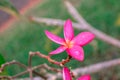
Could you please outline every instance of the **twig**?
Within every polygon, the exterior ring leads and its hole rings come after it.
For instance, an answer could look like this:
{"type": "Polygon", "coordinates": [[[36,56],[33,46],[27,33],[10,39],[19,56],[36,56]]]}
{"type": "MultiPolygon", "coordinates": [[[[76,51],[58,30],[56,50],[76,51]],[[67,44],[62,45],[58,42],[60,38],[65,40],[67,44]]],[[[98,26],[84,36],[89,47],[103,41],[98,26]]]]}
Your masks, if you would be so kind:
{"type": "Polygon", "coordinates": [[[74,7],[69,1],[64,1],[68,11],[71,15],[78,23],[86,28],[86,30],[87,30],[95,34],[97,38],[98,38],[104,41],[117,47],[120,48],[120,41],[112,37],[111,37],[104,33],[96,29],[91,25],[89,23],[88,24],[86,20],[85,22],[85,20],[78,12],[74,7]]]}
{"type": "Polygon", "coordinates": [[[72,58],[69,54],[68,56],[65,61],[64,59],[61,63],[63,66],[66,62],[67,64],[71,59],[72,58]]]}
{"type": "MultiPolygon", "coordinates": [[[[93,28],[93,27],[86,28],[87,26],[91,26],[89,25],[83,25],[78,23],[74,23],[73,21],[73,27],[80,30],[87,30],[95,34],[97,36],[95,37],[107,43],[117,47],[120,48],[120,40],[118,40],[102,32],[98,30],[93,28]]],[[[49,18],[43,18],[31,17],[30,19],[36,22],[41,23],[45,23],[47,25],[53,26],[57,26],[62,27],[63,26],[65,21],[64,20],[49,18]]]]}
{"type": "Polygon", "coordinates": [[[27,69],[26,71],[24,71],[13,76],[10,77],[13,79],[18,78],[18,77],[23,75],[29,72],[27,69]]]}
{"type": "MultiPolygon", "coordinates": [[[[28,78],[17,78],[13,80],[30,80],[30,78],[26,77],[28,78]]],[[[34,80],[45,80],[40,77],[37,77],[37,76],[32,79],[34,80]]]]}
{"type": "Polygon", "coordinates": [[[33,66],[32,65],[32,58],[34,55],[30,53],[32,52],[29,52],[28,64],[29,67],[33,66]]]}
{"type": "MultiPolygon", "coordinates": [[[[107,61],[94,64],[93,64],[89,66],[78,68],[71,71],[73,72],[75,76],[79,76],[81,74],[86,74],[91,73],[89,74],[94,73],[95,73],[103,70],[111,67],[116,67],[114,66],[120,65],[120,59],[113,59],[115,60],[111,60],[107,61]]],[[[52,75],[58,77],[56,78],[61,78],[62,76],[62,75],[58,73],[59,74],[54,75],[54,74],[52,75]]]]}
{"type": "Polygon", "coordinates": [[[5,79],[9,80],[13,80],[12,79],[10,76],[0,76],[0,80],[7,80],[5,79]]]}
{"type": "MultiPolygon", "coordinates": [[[[81,68],[78,68],[74,70],[72,70],[75,76],[77,76],[81,74],[92,73],[98,72],[104,69],[105,69],[119,65],[120,65],[120,59],[115,59],[113,60],[107,61],[95,64],[85,67],[81,68]]],[[[50,67],[46,64],[41,64],[43,65],[39,65],[31,68],[32,71],[35,71],[36,69],[43,68],[54,71],[59,72],[61,72],[61,70],[52,68],[50,67]]],[[[27,69],[26,71],[25,71],[13,76],[0,76],[0,79],[6,79],[4,78],[9,79],[11,80],[16,78],[20,76],[29,72],[27,69]]],[[[61,78],[61,74],[48,74],[50,73],[46,74],[47,77],[52,80],[56,80],[58,78],[56,77],[61,78]]],[[[7,67],[5,66],[9,66],[9,65],[14,63],[14,61],[10,62],[8,62],[1,68],[0,69],[5,70],[3,68],[7,67]]]]}
{"type": "MultiPolygon", "coordinates": [[[[103,32],[96,29],[84,20],[80,14],[78,12],[72,5],[71,3],[66,0],[65,0],[65,4],[69,12],[73,17],[74,19],[78,21],[78,23],[74,23],[73,21],[73,26],[78,29],[83,30],[87,30],[95,34],[97,38],[107,43],[117,47],[120,48],[120,40],[118,40],[108,35],[103,32]]],[[[45,18],[30,17],[30,20],[40,23],[44,23],[48,25],[59,26],[63,26],[64,24],[64,20],[57,19],[45,18]]]]}
{"type": "MultiPolygon", "coordinates": [[[[1,66],[0,71],[1,73],[5,68],[5,67],[13,64],[17,64],[18,66],[22,66],[21,67],[26,69],[26,71],[19,73],[11,77],[7,76],[9,77],[5,76],[0,76],[0,78],[9,78],[13,79],[27,73],[31,71],[33,70],[29,67],[28,67],[25,65],[17,61],[13,60],[14,61],[8,62],[6,63],[1,66]]],[[[34,75],[35,74],[41,77],[39,73],[39,75],[35,73],[37,72],[33,71],[34,75]]],[[[42,77],[43,79],[43,76],[42,77]]],[[[32,73],[32,72],[31,72],[31,73],[32,73]]]]}
{"type": "Polygon", "coordinates": [[[80,68],[73,70],[74,73],[78,73],[75,75],[79,74],[83,74],[94,73],[101,71],[105,69],[119,65],[120,65],[120,59],[116,59],[112,60],[106,61],[103,62],[94,64],[86,67],[80,68]]]}
{"type": "Polygon", "coordinates": [[[57,65],[62,66],[69,62],[71,58],[70,56],[68,57],[66,57],[68,58],[64,60],[60,62],[59,62],[50,58],[50,56],[45,55],[39,52],[30,52],[31,55],[37,55],[42,58],[46,59],[50,62],[57,65]]]}
{"type": "MultiPolygon", "coordinates": [[[[33,53],[29,52],[28,65],[28,69],[31,80],[33,80],[33,74],[31,73],[33,73],[39,76],[45,80],[48,78],[44,76],[37,72],[33,70],[32,69],[32,57],[36,54],[31,54],[33,53]]],[[[45,64],[44,65],[45,67],[45,64]]]]}
{"type": "Polygon", "coordinates": [[[32,58],[33,54],[29,53],[28,64],[29,75],[31,79],[32,80],[33,80],[33,76],[31,68],[32,66],[32,58]]]}
{"type": "Polygon", "coordinates": [[[61,70],[59,69],[53,68],[49,66],[46,64],[44,64],[44,68],[55,72],[61,72],[61,70]]]}
{"type": "Polygon", "coordinates": [[[47,80],[47,77],[45,76],[42,75],[44,74],[41,74],[35,71],[33,71],[33,72],[45,80],[47,80]]]}
{"type": "Polygon", "coordinates": [[[4,69],[6,67],[13,64],[17,64],[17,65],[22,67],[26,69],[26,70],[13,76],[0,76],[0,78],[4,79],[4,78],[8,79],[8,78],[12,80],[18,77],[27,73],[31,74],[30,75],[30,79],[32,80],[33,79],[32,74],[33,73],[39,76],[45,80],[48,78],[44,76],[35,71],[35,70],[39,68],[43,68],[57,72],[61,72],[61,70],[53,68],[52,68],[46,64],[40,65],[33,67],[32,66],[32,58],[34,55],[38,55],[39,57],[44,58],[51,62],[52,63],[56,64],[60,66],[62,64],[63,65],[68,62],[70,62],[68,61],[72,58],[70,56],[64,61],[58,62],[50,58],[50,56],[47,56],[39,52],[31,52],[29,53],[28,66],[25,65],[19,62],[14,60],[10,62],[8,62],[2,65],[0,69],[0,71],[1,73],[4,69]]]}
{"type": "MultiPolygon", "coordinates": [[[[35,72],[36,69],[43,68],[50,70],[52,69],[52,71],[56,71],[55,70],[60,72],[60,70],[58,69],[51,68],[46,64],[41,64],[43,65],[39,65],[31,68],[31,69],[33,72],[34,73],[38,75],[45,80],[47,79],[47,77],[41,76],[39,73],[35,72]]],[[[29,70],[26,70],[13,76],[0,76],[0,79],[8,79],[12,80],[27,73],[29,73],[29,70]]],[[[10,63],[10,65],[13,65],[11,63],[14,63],[12,62],[7,62],[7,64],[10,63]]],[[[6,66],[10,66],[8,65],[4,66],[4,69],[6,66]]]]}
{"type": "MultiPolygon", "coordinates": [[[[50,25],[55,26],[63,27],[65,20],[57,19],[50,18],[46,18],[38,17],[40,18],[33,16],[32,16],[28,18],[31,19],[29,20],[39,23],[46,23],[44,24],[48,25],[52,26],[50,25]]],[[[75,22],[72,23],[74,27],[81,30],[84,30],[87,29],[83,26],[77,23],[73,23],[75,22]]]]}
{"type": "Polygon", "coordinates": [[[23,68],[27,69],[26,65],[23,64],[17,61],[14,60],[10,62],[7,62],[0,67],[0,72],[2,72],[3,71],[5,67],[10,65],[15,64],[23,68]]]}
{"type": "MultiPolygon", "coordinates": [[[[46,77],[42,75],[41,75],[35,71],[33,71],[39,68],[43,68],[42,67],[46,66],[46,64],[41,64],[43,65],[39,65],[32,68],[30,69],[34,72],[33,73],[39,76],[45,80],[46,80],[47,77],[46,77]]],[[[27,69],[26,71],[19,73],[13,76],[12,75],[12,79],[14,79],[18,77],[27,73],[29,73],[29,71],[27,69]]]]}
{"type": "MultiPolygon", "coordinates": [[[[32,70],[29,71],[29,75],[31,80],[33,80],[33,74],[32,74],[32,70]]],[[[30,68],[31,69],[31,68],[30,68]]]]}
{"type": "Polygon", "coordinates": [[[67,1],[64,1],[66,7],[69,13],[79,24],[84,25],[84,26],[86,28],[87,30],[88,26],[85,26],[86,24],[86,22],[78,12],[70,2],[66,0],[67,1]]]}
{"type": "Polygon", "coordinates": [[[54,64],[59,65],[60,63],[50,58],[50,56],[45,55],[39,52],[30,52],[31,55],[36,55],[40,57],[41,58],[47,59],[48,61],[54,64]]]}

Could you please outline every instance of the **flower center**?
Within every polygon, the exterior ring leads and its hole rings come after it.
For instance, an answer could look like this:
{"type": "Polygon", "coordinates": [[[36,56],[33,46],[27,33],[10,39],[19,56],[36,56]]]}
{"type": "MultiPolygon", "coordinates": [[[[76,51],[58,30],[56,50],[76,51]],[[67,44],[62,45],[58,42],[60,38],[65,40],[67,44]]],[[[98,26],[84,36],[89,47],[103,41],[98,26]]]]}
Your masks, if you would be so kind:
{"type": "Polygon", "coordinates": [[[73,42],[69,40],[66,40],[66,42],[64,44],[65,47],[68,48],[72,48],[73,46],[73,42]]]}

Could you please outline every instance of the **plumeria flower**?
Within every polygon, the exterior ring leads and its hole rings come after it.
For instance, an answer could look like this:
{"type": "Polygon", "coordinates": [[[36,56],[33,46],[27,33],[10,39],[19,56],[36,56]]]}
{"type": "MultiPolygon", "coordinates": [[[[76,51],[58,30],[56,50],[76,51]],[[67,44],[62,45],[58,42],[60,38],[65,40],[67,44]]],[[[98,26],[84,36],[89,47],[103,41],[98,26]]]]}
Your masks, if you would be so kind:
{"type": "MultiPolygon", "coordinates": [[[[71,74],[69,69],[66,67],[64,67],[62,71],[63,75],[63,80],[72,80],[71,74]]],[[[91,76],[89,75],[84,75],[80,77],[76,80],[91,80],[91,76]]]]}
{"type": "Polygon", "coordinates": [[[65,49],[68,54],[69,55],[73,57],[73,58],[77,60],[82,61],[84,60],[84,51],[82,47],[91,42],[94,38],[94,34],[93,34],[90,32],[85,32],[79,33],[75,38],[74,35],[74,31],[72,25],[72,23],[70,19],[69,19],[65,22],[64,27],[64,39],[46,30],[45,29],[45,33],[49,39],[58,44],[60,44],[60,47],[59,47],[55,50],[49,53],[51,55],[58,54],[64,51],[65,49]]]}

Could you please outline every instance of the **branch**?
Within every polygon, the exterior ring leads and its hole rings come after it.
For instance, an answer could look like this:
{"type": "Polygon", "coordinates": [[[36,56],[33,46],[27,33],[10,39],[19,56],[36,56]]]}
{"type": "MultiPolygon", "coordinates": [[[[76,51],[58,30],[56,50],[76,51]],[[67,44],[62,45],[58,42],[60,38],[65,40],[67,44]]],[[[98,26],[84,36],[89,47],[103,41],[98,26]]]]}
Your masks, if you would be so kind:
{"type": "Polygon", "coordinates": [[[39,52],[30,52],[31,55],[36,55],[40,57],[41,58],[47,59],[48,61],[54,64],[59,65],[60,65],[60,63],[50,58],[50,56],[45,55],[39,52]]]}
{"type": "Polygon", "coordinates": [[[85,20],[78,12],[74,7],[69,1],[64,1],[67,9],[68,11],[71,15],[78,23],[86,28],[86,30],[87,30],[95,34],[97,38],[98,38],[104,41],[105,42],[106,42],[119,48],[120,48],[120,41],[116,39],[111,37],[104,33],[96,29],[91,25],[89,23],[88,24],[86,20],[85,22],[85,20]]]}
{"type": "MultiPolygon", "coordinates": [[[[50,18],[46,18],[38,17],[40,18],[32,16],[28,18],[31,19],[29,20],[39,23],[44,23],[49,26],[58,26],[63,27],[65,20],[56,19],[50,18]]],[[[77,23],[73,23],[75,22],[72,23],[74,27],[81,30],[85,30],[85,27],[81,25],[80,25],[77,23]]]]}
{"type": "MultiPolygon", "coordinates": [[[[100,71],[104,69],[105,69],[119,65],[120,65],[120,59],[115,59],[113,60],[107,61],[95,64],[85,67],[81,68],[79,68],[72,70],[75,76],[77,76],[81,74],[95,73],[100,71]]],[[[56,80],[57,78],[61,78],[62,77],[61,72],[61,70],[49,67],[47,64],[41,64],[43,65],[34,66],[36,67],[31,67],[31,70],[34,71],[37,69],[42,68],[43,68],[54,71],[59,72],[58,74],[48,74],[50,73],[44,75],[46,75],[46,76],[41,78],[43,78],[43,79],[47,78],[49,80],[56,80]]],[[[7,79],[12,80],[24,74],[29,73],[29,72],[28,68],[26,71],[20,73],[13,76],[0,76],[0,79],[7,79]]],[[[1,71],[4,70],[5,67],[13,64],[18,64],[19,66],[19,63],[21,67],[21,64],[21,63],[14,61],[10,62],[8,62],[4,64],[3,65],[0,69],[1,71]]],[[[31,52],[33,53],[37,54],[35,53],[39,54],[40,53],[41,56],[41,54],[42,53],[38,52],[31,52]]],[[[22,65],[25,69],[27,67],[24,65],[22,65]]],[[[42,57],[47,56],[43,54],[42,57]]],[[[70,57],[66,58],[69,60],[70,57]]]]}
{"type": "MultiPolygon", "coordinates": [[[[52,68],[46,64],[40,65],[33,67],[32,66],[32,57],[35,55],[39,56],[40,58],[44,58],[48,60],[50,62],[56,64],[60,66],[64,66],[64,64],[70,61],[71,57],[72,56],[68,56],[67,59],[64,60],[60,62],[54,60],[50,58],[50,56],[45,55],[39,52],[31,52],[29,53],[28,66],[25,65],[19,62],[14,60],[10,62],[8,62],[4,64],[0,67],[0,72],[2,72],[5,68],[6,67],[11,65],[16,64],[21,67],[25,68],[26,70],[13,76],[0,76],[0,79],[7,79],[12,80],[18,77],[27,73],[29,73],[30,77],[31,80],[33,80],[33,78],[32,73],[33,73],[39,76],[45,80],[46,80],[48,76],[51,76],[49,75],[51,74],[47,75],[44,76],[34,70],[41,68],[42,68],[50,70],[57,72],[61,72],[61,70],[54,68],[52,68]]],[[[50,78],[48,79],[54,79],[52,78],[54,77],[50,78]]]]}
{"type": "MultiPolygon", "coordinates": [[[[90,65],[90,66],[78,68],[71,71],[73,72],[75,76],[79,76],[81,74],[87,74],[91,73],[89,74],[99,72],[105,69],[119,65],[120,65],[120,59],[113,59],[115,60],[111,60],[98,63],[90,65]]],[[[60,78],[63,76],[59,73],[55,75],[52,75],[58,77],[56,78],[60,78]]]]}
{"type": "Polygon", "coordinates": [[[23,64],[17,61],[14,60],[10,62],[7,62],[0,67],[0,73],[3,71],[5,67],[10,65],[15,64],[26,69],[27,69],[26,65],[23,64]]]}
{"type": "Polygon", "coordinates": [[[59,69],[53,68],[49,66],[46,64],[44,64],[44,68],[55,72],[61,72],[61,70],[59,69]]]}
{"type": "MultiPolygon", "coordinates": [[[[48,74],[45,76],[39,74],[33,71],[37,70],[35,69],[43,68],[54,71],[59,72],[61,72],[61,70],[53,68],[52,68],[46,64],[41,64],[43,65],[39,65],[31,68],[31,69],[33,72],[34,73],[35,73],[42,78],[46,80],[49,74],[48,74]]],[[[26,70],[13,76],[0,76],[0,79],[7,79],[12,80],[19,77],[20,76],[25,75],[23,74],[29,73],[29,70],[26,70]]],[[[5,63],[10,65],[3,66],[5,67],[4,68],[7,66],[14,64],[13,63],[13,61],[5,63]]],[[[1,68],[0,68],[0,69],[4,70],[1,68]]]]}
{"type": "MultiPolygon", "coordinates": [[[[97,38],[105,42],[117,47],[120,48],[120,41],[108,35],[103,32],[100,31],[96,29],[84,20],[83,18],[78,12],[72,5],[70,2],[66,1],[65,0],[65,4],[68,10],[71,15],[71,17],[72,15],[74,19],[78,21],[78,23],[73,23],[73,26],[78,29],[83,30],[87,30],[95,34],[97,38]]],[[[48,25],[57,26],[63,26],[64,24],[64,20],[56,19],[44,18],[30,17],[30,20],[40,23],[44,23],[48,25]]]]}
{"type": "Polygon", "coordinates": [[[101,71],[105,69],[119,65],[120,65],[120,59],[116,59],[112,60],[106,61],[103,62],[94,64],[86,67],[80,68],[73,70],[73,72],[78,74],[82,74],[95,73],[101,71]]]}
{"type": "Polygon", "coordinates": [[[7,80],[5,79],[9,80],[13,80],[12,79],[10,76],[0,76],[0,80],[7,80]]]}
{"type": "MultiPolygon", "coordinates": [[[[29,54],[28,63],[29,75],[31,79],[32,80],[33,80],[33,76],[32,72],[34,71],[31,70],[32,64],[32,58],[33,56],[30,52],[29,54]]],[[[36,73],[36,72],[35,71],[35,73],[36,73]]]]}
{"type": "Polygon", "coordinates": [[[48,61],[52,63],[62,67],[63,66],[67,63],[69,62],[72,57],[70,56],[69,56],[64,60],[60,62],[57,61],[52,59],[51,57],[50,59],[50,56],[45,55],[39,52],[30,52],[31,55],[36,55],[40,57],[41,58],[47,59],[48,61]]]}
{"type": "MultiPolygon", "coordinates": [[[[93,28],[93,27],[86,28],[87,27],[87,25],[82,25],[82,24],[75,23],[73,22],[73,27],[80,30],[87,30],[95,34],[97,38],[107,43],[117,47],[120,48],[120,41],[96,29],[93,28]]],[[[64,20],[60,20],[60,19],[52,19],[52,18],[37,18],[37,17],[32,17],[30,18],[31,20],[39,23],[44,23],[51,26],[59,26],[62,27],[64,24],[65,21],[64,20]]],[[[88,26],[89,26],[89,25],[88,26]]]]}

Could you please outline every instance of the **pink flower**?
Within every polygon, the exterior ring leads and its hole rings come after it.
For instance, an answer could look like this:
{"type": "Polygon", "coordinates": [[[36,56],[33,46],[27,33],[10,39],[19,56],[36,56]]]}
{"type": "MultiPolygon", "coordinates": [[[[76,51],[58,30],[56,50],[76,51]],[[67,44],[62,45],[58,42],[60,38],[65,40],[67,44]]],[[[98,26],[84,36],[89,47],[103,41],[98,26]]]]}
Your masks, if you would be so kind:
{"type": "Polygon", "coordinates": [[[80,77],[76,80],[91,80],[91,76],[89,75],[84,75],[80,77]]]}
{"type": "MultiPolygon", "coordinates": [[[[64,67],[62,72],[63,74],[63,80],[72,80],[71,74],[69,69],[66,67],[64,67]]],[[[91,80],[91,76],[89,75],[84,75],[80,77],[76,80],[91,80]]]]}
{"type": "Polygon", "coordinates": [[[56,35],[55,35],[52,33],[46,30],[45,33],[49,39],[56,43],[60,44],[60,47],[59,47],[55,50],[49,53],[50,54],[52,55],[61,53],[61,51],[62,53],[65,49],[68,54],[69,55],[73,57],[73,58],[77,60],[82,61],[84,60],[84,51],[82,47],[91,42],[94,38],[94,34],[93,34],[89,32],[85,32],[79,33],[75,38],[74,35],[74,31],[72,25],[72,23],[70,19],[69,19],[65,22],[64,27],[64,39],[56,35]]]}

